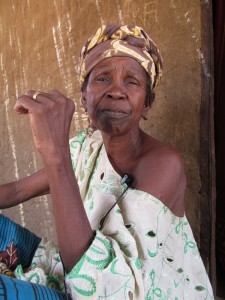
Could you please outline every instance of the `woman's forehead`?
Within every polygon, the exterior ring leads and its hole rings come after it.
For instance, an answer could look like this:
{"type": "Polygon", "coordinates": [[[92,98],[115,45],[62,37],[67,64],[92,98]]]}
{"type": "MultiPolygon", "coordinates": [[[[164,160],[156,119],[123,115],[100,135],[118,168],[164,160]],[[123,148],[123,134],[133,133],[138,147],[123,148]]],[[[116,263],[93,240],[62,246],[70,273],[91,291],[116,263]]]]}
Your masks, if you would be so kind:
{"type": "Polygon", "coordinates": [[[103,60],[96,65],[91,72],[96,73],[94,72],[121,70],[126,71],[126,72],[135,74],[144,75],[146,76],[146,72],[143,68],[135,59],[128,57],[111,57],[103,60]]]}

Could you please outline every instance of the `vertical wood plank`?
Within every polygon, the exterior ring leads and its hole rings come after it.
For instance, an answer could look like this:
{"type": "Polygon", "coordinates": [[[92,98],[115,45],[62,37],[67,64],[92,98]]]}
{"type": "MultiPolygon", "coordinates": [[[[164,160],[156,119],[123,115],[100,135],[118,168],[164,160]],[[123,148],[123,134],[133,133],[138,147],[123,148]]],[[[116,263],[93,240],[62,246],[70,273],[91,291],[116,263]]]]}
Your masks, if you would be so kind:
{"type": "Polygon", "coordinates": [[[201,190],[200,213],[201,224],[200,229],[200,251],[207,270],[209,274],[214,290],[216,286],[215,253],[215,223],[216,199],[215,176],[215,158],[214,135],[214,103],[213,80],[213,38],[212,15],[212,2],[210,1],[202,1],[201,4],[202,17],[201,19],[202,23],[201,44],[202,44],[201,51],[201,68],[202,76],[201,91],[202,89],[201,98],[201,158],[200,174],[201,176],[201,190]]]}

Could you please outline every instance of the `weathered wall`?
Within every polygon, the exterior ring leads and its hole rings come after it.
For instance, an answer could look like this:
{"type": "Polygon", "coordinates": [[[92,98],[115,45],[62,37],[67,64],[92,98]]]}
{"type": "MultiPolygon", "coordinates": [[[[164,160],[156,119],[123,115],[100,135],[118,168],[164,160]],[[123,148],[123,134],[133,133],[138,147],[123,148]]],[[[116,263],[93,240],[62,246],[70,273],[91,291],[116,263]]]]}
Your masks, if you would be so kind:
{"type": "MultiPolygon", "coordinates": [[[[201,8],[199,0],[151,0],[89,0],[85,1],[77,0],[0,0],[0,7],[0,116],[0,183],[11,181],[30,174],[42,166],[42,162],[33,145],[28,117],[15,116],[13,109],[16,98],[30,89],[41,90],[58,89],[76,102],[77,106],[77,112],[72,125],[71,134],[85,126],[85,120],[80,107],[77,67],[80,48],[89,36],[96,30],[99,25],[111,22],[134,23],[144,27],[160,48],[164,59],[164,73],[161,85],[157,90],[156,100],[149,115],[149,120],[141,124],[145,130],[156,137],[172,144],[180,151],[185,161],[188,178],[188,184],[186,200],[187,213],[197,239],[199,239],[199,225],[198,221],[200,180],[199,174],[200,154],[199,150],[200,120],[201,76],[200,72],[201,64],[201,8]]],[[[52,217],[50,200],[46,197],[41,197],[14,208],[5,210],[5,214],[37,233],[55,239],[54,224],[52,217]]]]}

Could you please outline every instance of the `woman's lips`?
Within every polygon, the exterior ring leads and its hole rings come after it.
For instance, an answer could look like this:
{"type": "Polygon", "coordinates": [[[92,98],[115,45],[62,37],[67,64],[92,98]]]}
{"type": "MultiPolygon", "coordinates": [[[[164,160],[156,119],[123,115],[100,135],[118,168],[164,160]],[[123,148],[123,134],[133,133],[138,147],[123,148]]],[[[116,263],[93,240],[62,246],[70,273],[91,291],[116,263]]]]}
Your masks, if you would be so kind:
{"type": "Polygon", "coordinates": [[[117,117],[123,117],[129,115],[129,112],[127,111],[116,108],[105,108],[101,110],[103,114],[108,115],[106,116],[117,117]]]}

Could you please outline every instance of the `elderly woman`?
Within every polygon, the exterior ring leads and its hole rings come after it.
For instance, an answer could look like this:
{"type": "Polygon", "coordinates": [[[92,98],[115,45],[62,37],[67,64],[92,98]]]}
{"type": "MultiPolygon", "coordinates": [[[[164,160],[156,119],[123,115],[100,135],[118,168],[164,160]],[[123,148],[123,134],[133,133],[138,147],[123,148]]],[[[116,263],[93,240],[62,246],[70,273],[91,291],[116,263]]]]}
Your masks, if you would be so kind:
{"type": "MultiPolygon", "coordinates": [[[[27,178],[1,186],[0,208],[9,207],[25,201],[33,197],[50,192],[53,206],[59,250],[52,244],[39,238],[2,216],[1,238],[8,234],[1,251],[7,246],[12,247],[17,254],[13,267],[4,260],[6,270],[13,269],[14,284],[20,286],[21,280],[41,284],[35,286],[36,296],[42,284],[50,288],[42,288],[42,293],[54,292],[54,299],[68,295],[73,299],[213,299],[211,287],[188,222],[184,214],[184,198],[186,183],[184,168],[181,158],[173,148],[144,133],[139,126],[140,118],[146,119],[154,97],[154,89],[160,79],[162,64],[161,56],[156,46],[142,28],[135,26],[108,25],[101,27],[82,49],[81,62],[82,103],[96,130],[85,130],[69,141],[69,131],[74,109],[74,103],[56,91],[44,92],[30,91],[16,101],[15,110],[18,114],[29,114],[35,144],[43,159],[44,169],[27,178]],[[51,286],[65,292],[64,294],[55,293],[51,286]]],[[[8,277],[1,276],[3,284],[7,285],[8,277]]],[[[26,282],[25,287],[30,285],[26,282]]]]}

